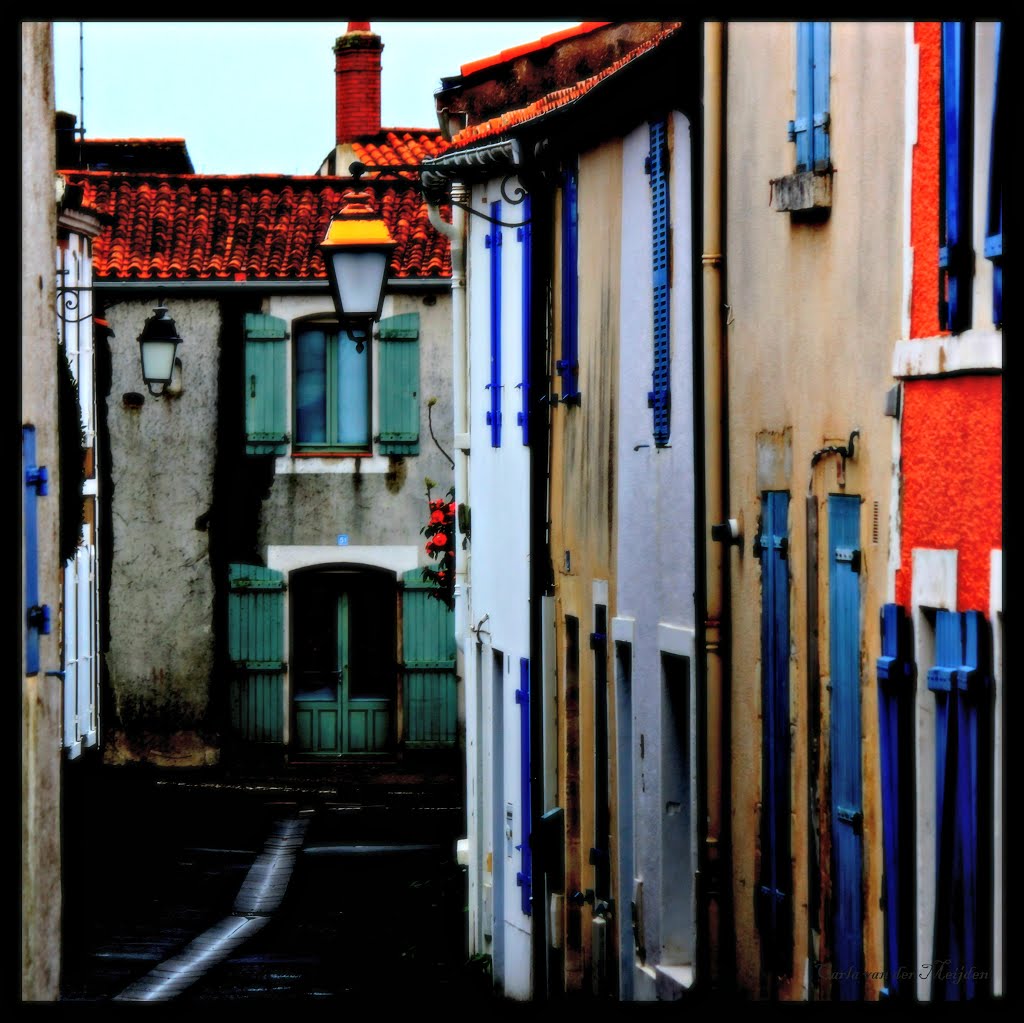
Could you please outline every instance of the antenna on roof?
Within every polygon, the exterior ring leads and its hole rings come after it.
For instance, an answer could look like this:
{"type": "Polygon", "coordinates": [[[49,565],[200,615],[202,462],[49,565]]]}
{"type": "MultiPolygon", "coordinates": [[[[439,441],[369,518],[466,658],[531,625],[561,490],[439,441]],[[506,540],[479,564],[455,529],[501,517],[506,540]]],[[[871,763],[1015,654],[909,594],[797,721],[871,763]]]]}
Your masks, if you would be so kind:
{"type": "Polygon", "coordinates": [[[85,131],[84,112],[84,23],[80,21],[80,36],[79,40],[80,46],[80,111],[78,132],[80,143],[84,138],[85,131]]]}

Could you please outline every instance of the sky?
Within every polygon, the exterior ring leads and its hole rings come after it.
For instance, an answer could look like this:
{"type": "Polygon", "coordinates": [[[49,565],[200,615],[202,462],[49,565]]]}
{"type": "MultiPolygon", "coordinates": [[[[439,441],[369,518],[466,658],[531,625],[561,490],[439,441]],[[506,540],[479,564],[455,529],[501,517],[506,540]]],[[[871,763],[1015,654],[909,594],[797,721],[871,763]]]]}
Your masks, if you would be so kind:
{"type": "MultiPolygon", "coordinates": [[[[335,142],[334,42],[345,30],[347,22],[246,22],[66,21],[54,23],[55,96],[57,109],[73,113],[86,130],[86,138],[139,137],[184,138],[197,174],[279,173],[289,175],[314,174],[335,142]]],[[[433,97],[442,77],[459,75],[460,66],[579,23],[568,21],[468,22],[455,20],[424,22],[372,21],[371,26],[382,38],[382,126],[437,128],[433,97]]]]}

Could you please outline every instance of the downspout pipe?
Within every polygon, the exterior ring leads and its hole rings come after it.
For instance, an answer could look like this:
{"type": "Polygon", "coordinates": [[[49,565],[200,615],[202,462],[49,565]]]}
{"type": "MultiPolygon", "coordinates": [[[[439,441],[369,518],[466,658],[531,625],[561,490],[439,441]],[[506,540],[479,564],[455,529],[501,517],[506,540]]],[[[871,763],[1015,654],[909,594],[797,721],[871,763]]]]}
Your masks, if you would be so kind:
{"type": "MultiPolygon", "coordinates": [[[[429,201],[433,198],[440,199],[437,192],[424,187],[429,220],[432,226],[449,240],[452,270],[451,285],[452,320],[452,375],[454,438],[454,481],[456,502],[469,510],[471,506],[468,481],[469,435],[467,412],[468,390],[466,267],[466,212],[455,203],[468,204],[468,187],[460,182],[451,182],[452,223],[444,221],[440,213],[440,202],[429,201]]],[[[456,677],[463,680],[463,685],[477,685],[476,678],[469,678],[468,667],[473,664],[472,637],[469,627],[471,620],[471,596],[469,584],[469,546],[463,547],[464,533],[457,514],[455,525],[455,594],[454,625],[456,640],[456,677]]],[[[475,793],[470,790],[467,763],[464,796],[468,826],[473,819],[475,793]]],[[[474,870],[481,850],[469,850],[469,869],[474,870]]],[[[471,845],[476,828],[469,825],[466,838],[471,845]]]]}
{"type": "Polygon", "coordinates": [[[730,787],[728,585],[730,543],[712,537],[711,524],[728,523],[727,463],[726,346],[723,315],[723,246],[724,84],[726,31],[723,23],[707,22],[704,27],[703,96],[702,222],[703,362],[704,515],[703,530],[704,558],[703,659],[704,663],[706,760],[705,765],[706,828],[702,861],[706,873],[704,910],[711,987],[718,988],[728,983],[732,973],[731,883],[732,877],[727,806],[730,787]]]}

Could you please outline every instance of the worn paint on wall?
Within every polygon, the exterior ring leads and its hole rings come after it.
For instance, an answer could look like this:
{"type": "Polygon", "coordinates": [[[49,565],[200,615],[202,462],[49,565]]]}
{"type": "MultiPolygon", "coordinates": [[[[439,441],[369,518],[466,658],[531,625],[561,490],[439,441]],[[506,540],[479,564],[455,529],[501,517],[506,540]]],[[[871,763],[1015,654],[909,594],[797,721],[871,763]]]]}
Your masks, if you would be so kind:
{"type": "MultiPolygon", "coordinates": [[[[561,672],[565,664],[565,615],[579,619],[579,686],[578,719],[579,741],[578,834],[570,834],[566,859],[567,885],[577,884],[581,890],[594,887],[594,867],[588,862],[594,834],[594,655],[587,640],[593,629],[593,580],[609,581],[609,593],[614,595],[616,375],[608,370],[618,362],[620,252],[621,141],[615,140],[579,157],[578,325],[580,407],[561,405],[552,412],[551,445],[551,548],[555,574],[557,663],[561,672]]],[[[565,933],[569,938],[580,935],[578,954],[567,940],[565,971],[567,991],[589,985],[591,908],[573,906],[565,900],[565,933]]],[[[561,350],[560,254],[555,266],[555,351],[561,350]]],[[[561,799],[569,810],[564,758],[559,770],[561,799]]],[[[559,735],[569,735],[565,703],[559,702],[559,735]]],[[[614,699],[609,700],[609,732],[614,736],[614,699]]],[[[553,376],[549,393],[557,392],[559,380],[553,376]]],[[[614,778],[614,746],[608,750],[614,778]]],[[[614,669],[609,660],[607,677],[614,678],[614,669]]],[[[617,611],[608,606],[608,621],[617,611]]]]}
{"type": "Polygon", "coordinates": [[[905,381],[902,444],[903,488],[902,529],[902,567],[897,574],[897,601],[908,607],[911,599],[912,551],[915,547],[957,550],[957,608],[988,610],[991,584],[990,551],[1002,548],[1002,453],[1000,441],[1002,424],[1002,378],[998,376],[971,376],[933,380],[911,380],[905,381]]]}
{"type": "MultiPolygon", "coordinates": [[[[891,345],[899,333],[903,137],[902,106],[891,101],[904,89],[905,42],[903,25],[835,22],[831,27],[830,142],[835,174],[832,209],[824,223],[801,223],[769,206],[769,180],[794,171],[794,146],[786,137],[786,121],[794,115],[795,27],[793,23],[728,24],[726,216],[729,482],[729,513],[744,522],[744,543],[731,551],[731,674],[732,854],[738,986],[755,998],[775,990],[780,998],[804,998],[818,981],[810,964],[823,949],[812,941],[811,899],[808,851],[824,821],[808,817],[808,712],[819,716],[812,730],[827,736],[828,608],[827,571],[818,571],[818,627],[822,706],[809,708],[805,494],[815,495],[822,523],[829,492],[862,496],[861,651],[864,820],[864,906],[877,906],[881,890],[881,843],[877,769],[877,709],[872,686],[865,684],[878,653],[877,614],[884,597],[887,561],[883,534],[876,543],[871,528],[876,500],[881,523],[888,520],[891,424],[883,415],[883,398],[890,385],[891,345]],[[792,470],[789,477],[790,689],[794,945],[792,971],[775,984],[761,973],[759,936],[753,919],[761,790],[760,655],[760,568],[750,549],[759,515],[758,434],[792,430],[792,470]],[[823,457],[811,468],[813,453],[829,445],[845,445],[852,430],[859,429],[855,458],[823,457]]],[[[867,913],[863,933],[865,970],[882,970],[880,915],[867,913]]],[[[818,807],[825,806],[824,776],[818,780],[818,807]]],[[[865,995],[872,998],[880,981],[868,978],[865,995]]],[[[819,530],[819,565],[825,542],[825,529],[819,530]]]]}

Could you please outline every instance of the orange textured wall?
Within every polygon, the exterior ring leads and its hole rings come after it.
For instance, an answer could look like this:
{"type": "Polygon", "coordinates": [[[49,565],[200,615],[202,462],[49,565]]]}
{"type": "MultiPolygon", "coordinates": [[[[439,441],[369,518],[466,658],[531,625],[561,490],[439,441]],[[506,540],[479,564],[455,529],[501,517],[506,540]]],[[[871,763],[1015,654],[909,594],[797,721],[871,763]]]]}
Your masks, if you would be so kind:
{"type": "Polygon", "coordinates": [[[897,602],[910,606],[912,548],[958,549],[957,610],[988,610],[990,602],[990,550],[1001,549],[1002,481],[1002,379],[999,375],[912,380],[905,381],[902,438],[902,516],[901,569],[897,574],[897,602]]]}
{"type": "Polygon", "coordinates": [[[939,184],[941,48],[941,27],[939,23],[917,23],[915,27],[915,40],[919,48],[918,133],[913,152],[913,182],[911,216],[911,242],[914,250],[911,314],[911,336],[917,338],[936,336],[939,332],[938,312],[939,184]]]}

